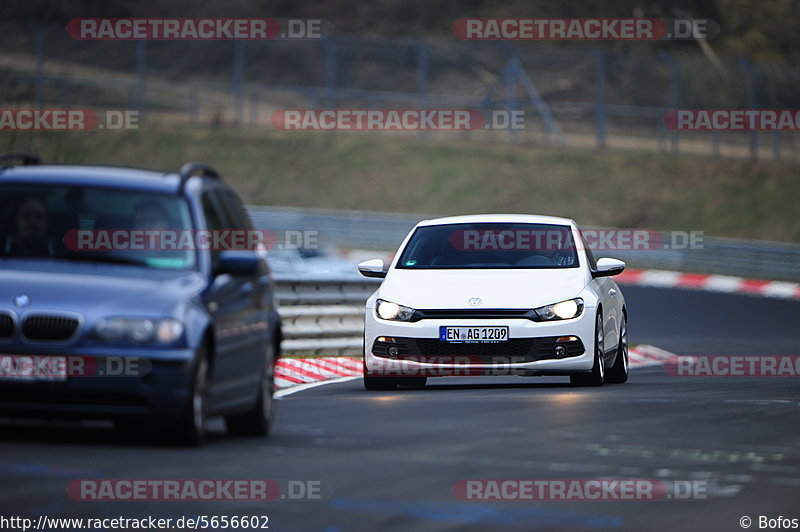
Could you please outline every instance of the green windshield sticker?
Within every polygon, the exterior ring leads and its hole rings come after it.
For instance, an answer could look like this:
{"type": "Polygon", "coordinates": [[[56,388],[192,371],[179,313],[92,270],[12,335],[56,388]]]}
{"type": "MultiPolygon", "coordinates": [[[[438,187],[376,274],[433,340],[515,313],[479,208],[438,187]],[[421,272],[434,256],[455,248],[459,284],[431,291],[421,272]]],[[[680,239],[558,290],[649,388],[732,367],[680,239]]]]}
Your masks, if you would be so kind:
{"type": "Polygon", "coordinates": [[[406,266],[412,266],[416,265],[417,261],[413,259],[409,260],[408,259],[405,263],[406,266]]]}
{"type": "Polygon", "coordinates": [[[186,261],[181,258],[146,258],[146,264],[152,267],[170,269],[180,269],[186,267],[186,261]]]}

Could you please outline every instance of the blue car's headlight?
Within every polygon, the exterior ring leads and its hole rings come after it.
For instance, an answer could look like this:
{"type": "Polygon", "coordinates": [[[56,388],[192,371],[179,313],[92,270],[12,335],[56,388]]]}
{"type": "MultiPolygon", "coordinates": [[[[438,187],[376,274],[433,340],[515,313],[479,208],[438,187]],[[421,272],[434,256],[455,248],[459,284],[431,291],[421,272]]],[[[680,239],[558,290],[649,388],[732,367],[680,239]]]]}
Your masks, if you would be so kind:
{"type": "Polygon", "coordinates": [[[548,305],[534,309],[534,313],[538,319],[535,321],[548,321],[569,319],[577,317],[581,314],[585,303],[581,297],[572,299],[548,305]]]}
{"type": "Polygon", "coordinates": [[[413,308],[407,307],[391,302],[380,299],[376,300],[376,313],[378,317],[385,320],[400,321],[410,321],[415,311],[413,308]]]}
{"type": "Polygon", "coordinates": [[[93,329],[92,336],[96,339],[109,342],[128,341],[137,344],[167,344],[175,342],[182,336],[184,328],[181,322],[173,318],[158,319],[113,317],[98,320],[93,329]]]}

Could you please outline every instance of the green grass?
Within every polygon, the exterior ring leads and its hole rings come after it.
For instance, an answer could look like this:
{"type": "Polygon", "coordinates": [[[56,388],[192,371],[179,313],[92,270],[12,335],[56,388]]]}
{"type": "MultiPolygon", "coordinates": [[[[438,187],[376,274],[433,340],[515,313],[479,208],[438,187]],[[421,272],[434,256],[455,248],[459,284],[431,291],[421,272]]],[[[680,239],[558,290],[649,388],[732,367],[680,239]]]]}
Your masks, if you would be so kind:
{"type": "Polygon", "coordinates": [[[573,217],[583,224],[639,228],[704,231],[708,235],[800,242],[800,222],[797,217],[800,183],[797,167],[790,164],[644,152],[499,144],[434,136],[423,137],[386,134],[342,134],[221,129],[191,129],[163,126],[123,132],[31,133],[4,133],[0,140],[3,152],[18,151],[38,153],[45,161],[131,165],[173,170],[186,160],[200,160],[216,166],[249,204],[277,205],[441,214],[493,212],[537,213],[573,217]]]}

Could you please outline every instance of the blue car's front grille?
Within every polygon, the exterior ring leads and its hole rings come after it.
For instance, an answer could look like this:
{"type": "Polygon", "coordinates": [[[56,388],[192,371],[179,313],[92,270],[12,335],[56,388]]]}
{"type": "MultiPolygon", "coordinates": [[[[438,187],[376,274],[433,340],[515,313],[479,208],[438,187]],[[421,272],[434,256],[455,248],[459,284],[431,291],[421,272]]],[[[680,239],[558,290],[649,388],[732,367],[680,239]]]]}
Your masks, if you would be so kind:
{"type": "Polygon", "coordinates": [[[73,337],[76,332],[79,325],[79,321],[73,317],[53,315],[34,315],[26,318],[22,325],[22,334],[25,339],[32,341],[66,341],[73,337]]]}
{"type": "Polygon", "coordinates": [[[0,313],[0,339],[6,339],[12,337],[14,333],[14,322],[12,317],[8,314],[0,313]]]}

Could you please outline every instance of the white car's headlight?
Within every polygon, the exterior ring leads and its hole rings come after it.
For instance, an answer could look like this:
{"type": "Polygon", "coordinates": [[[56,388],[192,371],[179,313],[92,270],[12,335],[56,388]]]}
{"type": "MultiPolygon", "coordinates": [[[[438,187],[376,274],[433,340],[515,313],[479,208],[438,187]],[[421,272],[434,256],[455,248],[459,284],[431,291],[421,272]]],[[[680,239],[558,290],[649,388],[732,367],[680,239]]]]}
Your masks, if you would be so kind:
{"type": "Polygon", "coordinates": [[[577,317],[581,314],[585,303],[581,297],[572,299],[548,305],[534,309],[534,313],[538,317],[538,321],[546,321],[570,319],[577,317]]]}
{"type": "Polygon", "coordinates": [[[93,330],[93,336],[97,339],[109,342],[128,341],[137,344],[167,344],[172,343],[179,339],[183,333],[184,328],[181,322],[172,318],[162,319],[112,317],[99,320],[93,330]]]}
{"type": "Polygon", "coordinates": [[[401,321],[410,321],[415,311],[415,309],[407,307],[391,302],[379,299],[376,302],[376,312],[379,318],[386,320],[401,321]]]}

